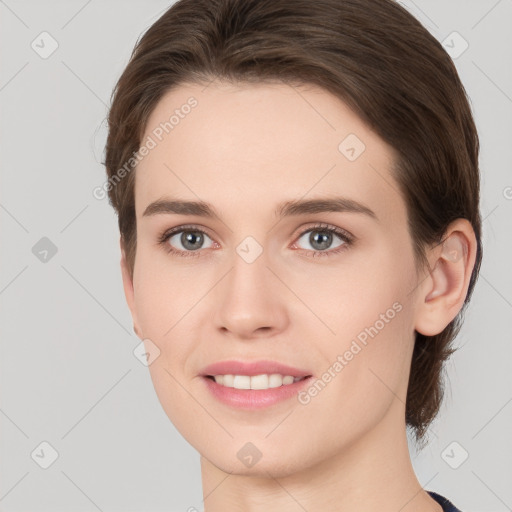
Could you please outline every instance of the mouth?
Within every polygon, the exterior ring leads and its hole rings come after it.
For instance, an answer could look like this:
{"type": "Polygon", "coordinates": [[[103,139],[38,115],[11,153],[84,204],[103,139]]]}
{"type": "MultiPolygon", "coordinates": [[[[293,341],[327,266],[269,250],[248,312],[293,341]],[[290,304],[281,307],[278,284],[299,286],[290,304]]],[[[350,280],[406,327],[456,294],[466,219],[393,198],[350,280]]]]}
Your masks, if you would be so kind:
{"type": "Polygon", "coordinates": [[[216,400],[226,405],[240,409],[259,409],[271,406],[275,404],[288,402],[302,390],[313,377],[311,371],[294,367],[277,361],[267,360],[227,360],[214,363],[202,369],[200,376],[205,385],[206,391],[216,400]]]}
{"type": "Polygon", "coordinates": [[[299,393],[312,379],[312,375],[299,376],[295,377],[289,375],[275,374],[244,375],[222,374],[215,375],[203,375],[202,378],[207,392],[220,403],[239,410],[259,410],[273,406],[277,406],[281,403],[285,404],[297,397],[299,393]]]}
{"type": "Polygon", "coordinates": [[[296,376],[274,373],[272,374],[246,375],[221,374],[217,375],[205,375],[204,377],[223,387],[241,390],[265,390],[282,387],[289,386],[295,383],[311,378],[313,375],[296,376]]]}

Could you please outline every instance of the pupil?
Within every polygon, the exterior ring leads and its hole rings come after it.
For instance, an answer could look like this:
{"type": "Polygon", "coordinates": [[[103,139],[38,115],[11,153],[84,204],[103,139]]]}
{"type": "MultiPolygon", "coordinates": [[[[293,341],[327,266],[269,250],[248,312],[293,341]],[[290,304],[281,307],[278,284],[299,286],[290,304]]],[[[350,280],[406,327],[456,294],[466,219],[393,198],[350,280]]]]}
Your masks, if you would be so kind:
{"type": "Polygon", "coordinates": [[[318,249],[324,249],[328,248],[331,242],[332,237],[332,233],[326,233],[320,234],[318,235],[319,232],[312,232],[310,236],[310,243],[315,247],[314,243],[319,245],[318,249]],[[316,233],[318,234],[313,234],[316,233]]]}
{"type": "Polygon", "coordinates": [[[200,247],[203,237],[201,233],[195,232],[189,232],[187,233],[183,233],[181,237],[181,242],[184,247],[188,249],[194,250],[200,247]]]}

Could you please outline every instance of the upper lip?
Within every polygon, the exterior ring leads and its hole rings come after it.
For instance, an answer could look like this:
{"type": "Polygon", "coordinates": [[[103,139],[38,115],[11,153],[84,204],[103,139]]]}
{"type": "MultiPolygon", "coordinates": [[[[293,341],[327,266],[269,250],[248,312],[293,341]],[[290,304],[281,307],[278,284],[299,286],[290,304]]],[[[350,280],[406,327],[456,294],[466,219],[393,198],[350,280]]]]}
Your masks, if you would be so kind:
{"type": "Polygon", "coordinates": [[[240,375],[253,376],[263,374],[280,374],[284,376],[302,377],[311,376],[310,372],[283,364],[276,361],[266,360],[251,361],[231,360],[212,363],[201,370],[201,375],[205,376],[226,375],[240,375]]]}

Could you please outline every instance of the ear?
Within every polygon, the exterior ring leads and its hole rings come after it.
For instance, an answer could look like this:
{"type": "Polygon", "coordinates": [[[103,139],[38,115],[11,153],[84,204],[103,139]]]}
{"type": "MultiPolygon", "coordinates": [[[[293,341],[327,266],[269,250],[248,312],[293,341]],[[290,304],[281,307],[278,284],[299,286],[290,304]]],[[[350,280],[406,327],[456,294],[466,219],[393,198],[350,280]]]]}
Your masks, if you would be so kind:
{"type": "Polygon", "coordinates": [[[456,316],[463,306],[467,293],[472,272],[475,264],[477,243],[473,228],[468,220],[460,218],[452,222],[443,236],[443,243],[432,248],[427,256],[430,266],[429,274],[420,284],[418,288],[415,324],[415,331],[428,336],[433,336],[440,333],[456,316]]]}
{"type": "Polygon", "coordinates": [[[134,331],[141,340],[142,338],[138,324],[135,305],[133,280],[130,274],[129,266],[127,262],[126,256],[126,252],[124,246],[122,237],[120,237],[121,260],[120,262],[122,274],[123,286],[126,300],[131,313],[132,318],[134,327],[134,331]]]}

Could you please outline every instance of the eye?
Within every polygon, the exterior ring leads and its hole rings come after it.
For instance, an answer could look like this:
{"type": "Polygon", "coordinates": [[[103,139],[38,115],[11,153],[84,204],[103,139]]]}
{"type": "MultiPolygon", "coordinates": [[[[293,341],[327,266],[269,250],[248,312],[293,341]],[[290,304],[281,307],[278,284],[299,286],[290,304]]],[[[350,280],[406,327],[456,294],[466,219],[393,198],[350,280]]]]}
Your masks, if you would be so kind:
{"type": "MultiPolygon", "coordinates": [[[[164,246],[165,250],[170,253],[185,257],[193,257],[200,256],[202,252],[201,249],[211,248],[215,245],[218,246],[203,229],[193,225],[188,226],[180,226],[164,232],[158,239],[158,243],[164,246]],[[205,239],[209,240],[209,244],[205,245],[205,239]]],[[[306,248],[308,256],[314,257],[334,255],[348,248],[353,243],[354,237],[347,232],[339,228],[326,224],[317,224],[302,232],[292,248],[304,237],[306,244],[310,244],[311,250],[306,248]]]]}
{"type": "Polygon", "coordinates": [[[159,243],[165,246],[169,253],[176,253],[183,256],[199,256],[199,250],[202,249],[211,247],[213,242],[206,232],[193,226],[182,226],[166,232],[159,238],[159,243]],[[210,245],[204,246],[204,243],[206,238],[211,241],[210,245]]]}
{"type": "Polygon", "coordinates": [[[328,256],[339,252],[346,249],[353,241],[352,237],[345,231],[335,227],[321,224],[302,232],[296,243],[302,239],[314,249],[308,253],[314,257],[323,256],[328,256]],[[336,243],[336,238],[340,241],[336,243]],[[333,246],[333,242],[337,244],[333,246]],[[334,250],[327,250],[329,249],[336,249],[334,250]]]}

